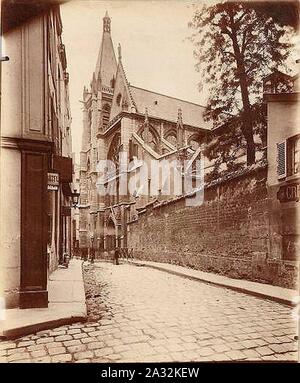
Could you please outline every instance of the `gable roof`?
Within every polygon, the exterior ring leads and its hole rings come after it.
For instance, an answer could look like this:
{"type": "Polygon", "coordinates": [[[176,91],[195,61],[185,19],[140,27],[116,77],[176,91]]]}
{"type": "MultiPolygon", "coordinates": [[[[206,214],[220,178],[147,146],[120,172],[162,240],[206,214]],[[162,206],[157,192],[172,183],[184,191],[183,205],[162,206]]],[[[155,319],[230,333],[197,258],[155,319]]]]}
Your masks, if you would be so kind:
{"type": "Polygon", "coordinates": [[[269,80],[269,79],[273,79],[273,78],[277,79],[278,77],[280,78],[291,79],[294,77],[275,69],[273,72],[263,78],[263,82],[265,82],[269,80]]]}
{"type": "Polygon", "coordinates": [[[111,107],[110,116],[110,122],[115,117],[123,110],[131,110],[134,104],[130,91],[129,86],[123,66],[121,60],[119,59],[117,71],[113,98],[111,107]],[[121,98],[119,104],[117,103],[117,99],[121,94],[121,98]],[[124,103],[128,106],[124,109],[124,103]]]}
{"type": "Polygon", "coordinates": [[[204,129],[211,130],[211,123],[204,121],[203,116],[206,107],[197,104],[175,98],[130,85],[129,88],[135,104],[139,113],[144,113],[147,107],[149,116],[155,117],[174,122],[177,122],[178,116],[178,109],[182,109],[182,116],[183,124],[204,129]]]}

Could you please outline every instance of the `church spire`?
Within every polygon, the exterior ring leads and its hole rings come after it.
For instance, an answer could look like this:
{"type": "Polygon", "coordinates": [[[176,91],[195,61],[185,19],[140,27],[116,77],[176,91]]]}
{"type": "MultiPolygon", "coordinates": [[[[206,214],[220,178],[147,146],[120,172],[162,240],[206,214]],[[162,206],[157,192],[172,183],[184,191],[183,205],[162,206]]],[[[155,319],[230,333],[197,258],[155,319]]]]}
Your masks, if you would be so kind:
{"type": "Polygon", "coordinates": [[[103,19],[103,32],[107,32],[110,33],[111,31],[111,20],[109,16],[107,10],[105,16],[103,19]]]}
{"type": "Polygon", "coordinates": [[[103,29],[102,40],[98,55],[95,72],[96,78],[100,78],[102,86],[112,87],[116,75],[117,67],[117,63],[113,46],[111,35],[111,20],[107,12],[103,18],[103,29]]]}

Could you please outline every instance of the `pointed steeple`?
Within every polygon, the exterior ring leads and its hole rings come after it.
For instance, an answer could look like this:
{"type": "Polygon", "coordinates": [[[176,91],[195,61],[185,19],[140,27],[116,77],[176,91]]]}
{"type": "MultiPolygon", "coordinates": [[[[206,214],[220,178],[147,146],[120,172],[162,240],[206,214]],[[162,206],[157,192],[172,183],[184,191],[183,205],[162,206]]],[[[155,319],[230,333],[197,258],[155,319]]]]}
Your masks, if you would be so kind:
{"type": "Polygon", "coordinates": [[[106,11],[105,17],[103,19],[103,29],[102,40],[97,60],[95,72],[96,78],[101,78],[102,85],[112,87],[113,83],[113,80],[116,76],[117,66],[117,62],[111,37],[111,20],[106,11]]]}
{"type": "Polygon", "coordinates": [[[110,33],[111,31],[111,20],[109,16],[107,10],[105,16],[103,19],[103,32],[107,32],[110,33]]]}

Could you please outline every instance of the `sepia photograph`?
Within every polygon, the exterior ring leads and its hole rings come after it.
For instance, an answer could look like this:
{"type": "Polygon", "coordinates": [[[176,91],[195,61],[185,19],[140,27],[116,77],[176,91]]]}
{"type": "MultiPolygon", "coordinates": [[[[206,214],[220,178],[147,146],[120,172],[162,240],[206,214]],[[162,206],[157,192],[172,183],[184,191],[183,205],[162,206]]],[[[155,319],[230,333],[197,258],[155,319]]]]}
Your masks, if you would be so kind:
{"type": "Polygon", "coordinates": [[[127,381],[149,378],[199,378],[203,364],[298,364],[300,360],[298,339],[300,307],[299,280],[300,226],[300,70],[299,1],[201,0],[1,0],[0,82],[1,93],[0,206],[0,363],[67,364],[75,367],[74,363],[98,364],[97,376],[103,379],[120,378],[127,381]]]}

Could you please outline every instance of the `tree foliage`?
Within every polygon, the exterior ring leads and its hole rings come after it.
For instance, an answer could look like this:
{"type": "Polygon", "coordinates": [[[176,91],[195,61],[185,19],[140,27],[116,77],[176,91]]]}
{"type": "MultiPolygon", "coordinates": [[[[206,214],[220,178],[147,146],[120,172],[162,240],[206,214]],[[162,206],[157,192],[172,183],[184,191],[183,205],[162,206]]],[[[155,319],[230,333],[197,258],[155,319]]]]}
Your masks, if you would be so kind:
{"type": "Polygon", "coordinates": [[[197,61],[196,68],[200,73],[200,89],[207,83],[209,90],[209,96],[206,115],[206,119],[213,119],[216,126],[220,125],[229,120],[234,115],[238,115],[241,122],[240,128],[246,144],[247,152],[247,164],[250,165],[255,162],[254,123],[256,119],[255,110],[262,100],[262,90],[263,78],[276,69],[288,71],[286,64],[291,50],[290,38],[293,31],[291,27],[279,25],[267,14],[255,10],[249,2],[222,1],[215,4],[209,3],[196,10],[190,25],[195,31],[191,38],[194,43],[195,49],[194,53],[197,61]]]}

